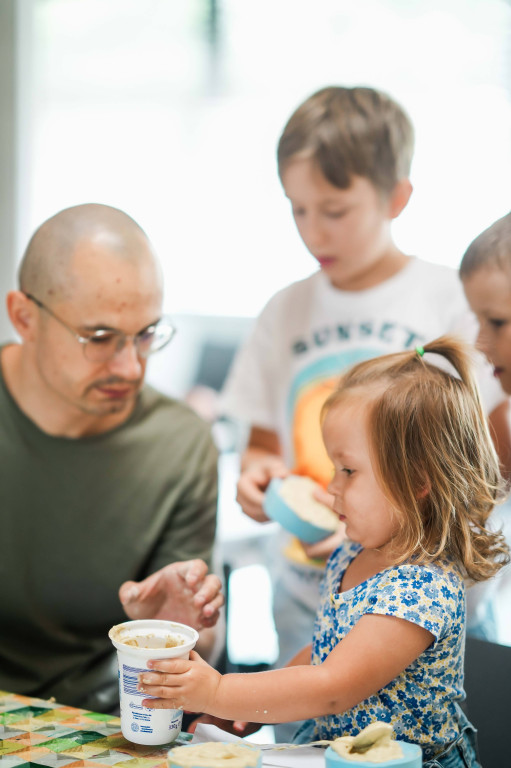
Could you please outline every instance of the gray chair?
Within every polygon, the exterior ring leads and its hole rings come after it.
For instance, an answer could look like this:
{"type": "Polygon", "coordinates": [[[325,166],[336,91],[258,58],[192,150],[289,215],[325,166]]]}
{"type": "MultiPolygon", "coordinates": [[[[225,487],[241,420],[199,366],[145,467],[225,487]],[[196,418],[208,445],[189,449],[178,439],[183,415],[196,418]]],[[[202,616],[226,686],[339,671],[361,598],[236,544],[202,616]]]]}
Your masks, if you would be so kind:
{"type": "Polygon", "coordinates": [[[478,730],[478,740],[481,765],[485,768],[511,768],[511,758],[509,750],[509,741],[511,734],[511,646],[501,645],[467,636],[465,659],[465,688],[467,697],[465,709],[470,720],[478,730]]]}

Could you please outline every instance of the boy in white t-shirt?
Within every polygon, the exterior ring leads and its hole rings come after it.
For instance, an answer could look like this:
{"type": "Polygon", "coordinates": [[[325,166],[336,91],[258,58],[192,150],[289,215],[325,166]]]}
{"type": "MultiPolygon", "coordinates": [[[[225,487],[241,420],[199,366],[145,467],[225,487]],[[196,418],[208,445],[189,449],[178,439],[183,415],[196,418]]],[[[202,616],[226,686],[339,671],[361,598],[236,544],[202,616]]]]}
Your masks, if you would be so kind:
{"type": "MultiPolygon", "coordinates": [[[[312,95],[291,115],[278,144],[279,175],[299,232],[320,268],[315,274],[278,292],[263,310],[250,337],[239,352],[223,392],[223,412],[250,424],[249,442],[242,458],[237,498],[247,516],[262,522],[267,520],[262,505],[265,490],[272,477],[295,473],[309,476],[325,488],[333,471],[321,439],[319,411],[342,371],[359,360],[413,347],[452,331],[475,337],[475,323],[469,312],[456,271],[403,254],[392,240],[391,223],[406,207],[413,189],[409,177],[414,142],[413,127],[403,109],[385,94],[370,88],[327,87],[312,95]]],[[[282,548],[285,557],[275,557],[274,611],[280,646],[279,667],[310,640],[324,563],[343,531],[309,548],[288,537],[282,548]]],[[[489,409],[491,422],[498,425],[502,443],[506,436],[505,427],[500,425],[503,414],[498,395],[489,409]]]]}
{"type": "MultiPolygon", "coordinates": [[[[496,221],[476,237],[467,249],[461,261],[459,272],[467,299],[479,322],[478,347],[486,356],[505,393],[511,396],[511,212],[496,221]]],[[[508,566],[497,580],[493,579],[484,585],[477,585],[468,592],[467,608],[474,604],[472,619],[477,628],[481,625],[480,613],[484,616],[487,625],[493,620],[497,630],[501,630],[503,636],[498,638],[500,642],[509,643],[511,628],[507,619],[500,628],[498,618],[492,610],[494,600],[500,600],[503,604],[511,587],[511,567],[508,566]]],[[[498,507],[494,516],[495,525],[502,528],[508,541],[511,542],[511,500],[509,497],[506,502],[498,507]]]]}

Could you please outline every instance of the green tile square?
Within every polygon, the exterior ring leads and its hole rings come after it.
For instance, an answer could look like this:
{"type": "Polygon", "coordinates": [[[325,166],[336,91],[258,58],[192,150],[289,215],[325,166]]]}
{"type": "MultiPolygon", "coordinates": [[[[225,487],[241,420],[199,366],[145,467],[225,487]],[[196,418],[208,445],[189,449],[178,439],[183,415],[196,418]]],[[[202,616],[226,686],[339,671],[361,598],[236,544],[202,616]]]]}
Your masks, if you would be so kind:
{"type": "Polygon", "coordinates": [[[0,713],[0,723],[7,724],[13,723],[24,719],[36,717],[48,711],[48,708],[29,706],[7,711],[0,713]]]}
{"type": "Polygon", "coordinates": [[[116,716],[102,713],[88,712],[85,718],[103,722],[107,722],[112,720],[116,720],[120,723],[120,718],[116,716]]]}
{"type": "Polygon", "coordinates": [[[55,753],[63,752],[77,746],[73,736],[75,734],[67,734],[67,735],[52,739],[48,741],[42,742],[37,745],[39,747],[44,747],[55,753]]]}
{"type": "Polygon", "coordinates": [[[83,730],[81,731],[77,731],[73,736],[73,741],[77,744],[81,745],[96,741],[104,738],[104,735],[100,733],[93,731],[83,730]]]}
{"type": "MultiPolygon", "coordinates": [[[[42,723],[41,728],[37,728],[37,729],[31,732],[37,735],[45,737],[48,740],[53,739],[59,737],[66,737],[70,736],[69,726],[64,724],[58,723],[54,725],[46,723],[42,723]]],[[[0,768],[4,768],[1,765],[0,768]]]]}
{"type": "Polygon", "coordinates": [[[104,738],[103,734],[93,731],[82,731],[70,732],[49,740],[39,743],[37,747],[44,747],[54,752],[60,753],[61,752],[70,751],[81,745],[87,744],[104,738]]]}

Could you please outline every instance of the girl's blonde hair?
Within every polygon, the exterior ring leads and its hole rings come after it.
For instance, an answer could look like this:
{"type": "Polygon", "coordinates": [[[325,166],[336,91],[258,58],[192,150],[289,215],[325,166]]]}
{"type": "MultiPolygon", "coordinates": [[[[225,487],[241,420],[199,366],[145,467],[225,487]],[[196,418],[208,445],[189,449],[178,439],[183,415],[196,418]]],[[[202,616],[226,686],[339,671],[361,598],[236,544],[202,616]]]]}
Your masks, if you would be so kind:
{"type": "Polygon", "coordinates": [[[424,564],[448,558],[455,562],[463,576],[475,581],[487,580],[509,561],[509,550],[501,533],[488,530],[487,523],[490,513],[501,496],[503,485],[497,456],[488,430],[470,360],[469,348],[460,340],[445,336],[414,350],[384,356],[359,363],[348,372],[324,405],[322,416],[350,396],[369,395],[368,425],[373,465],[383,491],[399,516],[406,515],[406,524],[401,527],[395,539],[396,563],[412,560],[424,564]]]}

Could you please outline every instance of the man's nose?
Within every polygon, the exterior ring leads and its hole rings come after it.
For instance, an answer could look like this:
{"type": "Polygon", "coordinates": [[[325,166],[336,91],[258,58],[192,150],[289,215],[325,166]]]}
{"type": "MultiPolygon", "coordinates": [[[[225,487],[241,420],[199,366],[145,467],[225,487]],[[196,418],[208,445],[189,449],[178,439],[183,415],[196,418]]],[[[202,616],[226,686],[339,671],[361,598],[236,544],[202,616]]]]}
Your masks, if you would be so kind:
{"type": "Polygon", "coordinates": [[[130,380],[140,378],[143,371],[143,366],[133,338],[126,338],[122,346],[109,361],[109,367],[118,375],[130,380]]]}

